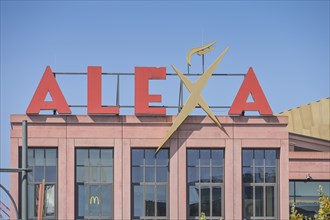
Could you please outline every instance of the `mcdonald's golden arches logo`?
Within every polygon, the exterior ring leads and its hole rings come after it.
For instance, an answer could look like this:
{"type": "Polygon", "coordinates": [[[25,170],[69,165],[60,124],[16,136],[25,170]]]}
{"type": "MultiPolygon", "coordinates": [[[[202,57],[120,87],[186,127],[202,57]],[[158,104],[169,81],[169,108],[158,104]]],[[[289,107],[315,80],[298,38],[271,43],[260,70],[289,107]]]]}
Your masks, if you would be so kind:
{"type": "Polygon", "coordinates": [[[90,204],[93,204],[91,203],[96,204],[96,202],[98,206],[100,203],[99,197],[97,196],[91,196],[90,199],[90,204]]]}

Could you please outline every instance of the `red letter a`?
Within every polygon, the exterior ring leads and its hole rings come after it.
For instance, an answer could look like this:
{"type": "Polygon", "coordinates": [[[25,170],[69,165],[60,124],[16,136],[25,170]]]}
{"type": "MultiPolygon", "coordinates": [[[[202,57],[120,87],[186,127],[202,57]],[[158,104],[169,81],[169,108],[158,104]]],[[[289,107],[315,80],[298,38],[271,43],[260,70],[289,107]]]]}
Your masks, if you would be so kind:
{"type": "Polygon", "coordinates": [[[57,110],[59,114],[71,114],[71,111],[69,107],[53,74],[51,69],[48,65],[41,80],[31,101],[26,112],[28,114],[37,114],[42,110],[57,110]],[[52,98],[52,101],[45,101],[48,91],[52,98]]]}
{"type": "Polygon", "coordinates": [[[243,111],[258,111],[260,115],[271,115],[273,114],[271,109],[266,98],[258,81],[252,68],[251,67],[248,71],[232,105],[229,112],[229,115],[241,115],[243,111]],[[254,102],[247,102],[247,100],[249,96],[249,94],[251,94],[254,100],[254,102]]]}

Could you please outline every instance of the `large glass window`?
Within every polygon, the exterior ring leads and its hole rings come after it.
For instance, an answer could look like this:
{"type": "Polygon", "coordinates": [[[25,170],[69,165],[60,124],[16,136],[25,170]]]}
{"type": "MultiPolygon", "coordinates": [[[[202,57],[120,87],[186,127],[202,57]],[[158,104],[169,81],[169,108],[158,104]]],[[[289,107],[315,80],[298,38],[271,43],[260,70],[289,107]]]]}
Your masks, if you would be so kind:
{"type": "Polygon", "coordinates": [[[246,219],[277,219],[277,193],[278,171],[277,167],[278,161],[278,151],[273,149],[244,149],[242,152],[242,164],[243,198],[243,218],[246,219]]]}
{"type": "MultiPolygon", "coordinates": [[[[39,195],[40,183],[41,185],[44,179],[45,182],[44,190],[43,213],[43,219],[57,219],[57,149],[53,148],[28,148],[28,167],[32,169],[32,171],[28,173],[28,219],[37,219],[38,213],[39,199],[39,195]]],[[[21,156],[21,148],[20,150],[20,158],[21,156]]]]}
{"type": "Polygon", "coordinates": [[[328,181],[290,181],[290,206],[292,206],[294,202],[297,212],[302,214],[305,216],[313,218],[315,214],[317,214],[319,207],[319,196],[318,189],[319,191],[319,186],[322,186],[323,190],[323,192],[326,196],[330,196],[330,182],[328,181]]]}
{"type": "Polygon", "coordinates": [[[223,207],[223,200],[224,192],[223,188],[224,176],[224,151],[220,149],[187,149],[187,179],[188,211],[187,216],[191,219],[198,219],[200,218],[202,211],[208,219],[218,219],[224,216],[223,207]]]}
{"type": "Polygon", "coordinates": [[[168,213],[168,189],[169,153],[168,149],[162,149],[155,155],[155,149],[133,149],[132,152],[131,171],[132,193],[132,219],[167,219],[168,213]]]}
{"type": "Polygon", "coordinates": [[[88,149],[76,149],[76,205],[76,219],[113,219],[113,149],[101,148],[90,148],[88,149]]]}

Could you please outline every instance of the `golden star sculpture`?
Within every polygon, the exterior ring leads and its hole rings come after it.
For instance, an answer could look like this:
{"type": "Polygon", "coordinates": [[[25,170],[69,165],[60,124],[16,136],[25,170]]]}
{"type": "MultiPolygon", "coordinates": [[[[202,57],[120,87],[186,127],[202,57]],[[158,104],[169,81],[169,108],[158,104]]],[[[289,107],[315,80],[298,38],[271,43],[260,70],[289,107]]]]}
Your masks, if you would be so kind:
{"type": "MultiPolygon", "coordinates": [[[[189,115],[192,111],[198,104],[219,127],[222,128],[222,126],[218,119],[214,114],[207,104],[201,94],[202,91],[214,72],[218,65],[221,61],[225,55],[229,48],[228,46],[217,58],[205,72],[201,76],[197,81],[193,83],[182,73],[173,65],[171,65],[174,70],[178,75],[190,93],[190,95],[188,99],[184,105],[182,109],[175,119],[171,127],[155,152],[157,153],[166,142],[171,136],[178,128],[189,115]]],[[[213,50],[213,48],[209,48],[217,42],[215,41],[211,43],[200,47],[191,49],[188,53],[186,58],[189,66],[190,64],[190,57],[197,52],[200,56],[213,50]]]]}

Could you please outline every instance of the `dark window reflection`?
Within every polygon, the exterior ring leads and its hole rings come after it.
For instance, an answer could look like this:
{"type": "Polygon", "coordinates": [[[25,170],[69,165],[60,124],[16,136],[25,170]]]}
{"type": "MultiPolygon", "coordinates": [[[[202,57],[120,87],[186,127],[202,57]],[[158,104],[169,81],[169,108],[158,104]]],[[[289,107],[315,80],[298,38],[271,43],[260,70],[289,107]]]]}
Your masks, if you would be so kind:
{"type": "Polygon", "coordinates": [[[113,214],[112,204],[113,198],[112,187],[113,189],[113,149],[103,148],[87,148],[83,149],[76,149],[76,199],[78,208],[76,215],[76,219],[111,219],[113,214]]]}
{"type": "Polygon", "coordinates": [[[263,218],[268,217],[271,219],[276,219],[277,213],[275,209],[275,204],[277,201],[276,195],[277,181],[277,165],[278,155],[277,150],[271,149],[243,149],[242,152],[242,171],[243,193],[243,218],[249,219],[255,217],[263,218]]]}
{"type": "Polygon", "coordinates": [[[317,215],[317,213],[319,209],[319,196],[318,192],[320,186],[321,188],[322,186],[323,192],[326,196],[330,196],[330,181],[312,181],[308,182],[304,181],[290,181],[290,205],[291,207],[294,203],[298,212],[309,218],[313,218],[316,213],[317,215]]]}
{"type": "Polygon", "coordinates": [[[28,166],[33,171],[28,173],[28,215],[29,219],[36,219],[38,214],[39,198],[39,191],[42,183],[44,180],[43,193],[44,198],[43,205],[43,217],[47,217],[53,219],[55,219],[57,215],[56,210],[56,204],[57,182],[57,149],[53,148],[28,148],[28,166]]]}
{"type": "Polygon", "coordinates": [[[162,149],[156,154],[155,149],[133,149],[132,152],[132,170],[131,168],[133,198],[132,199],[132,207],[133,219],[145,219],[148,217],[153,217],[166,218],[167,214],[167,203],[168,167],[168,161],[169,153],[168,149],[162,149]]]}
{"type": "Polygon", "coordinates": [[[200,216],[203,211],[206,217],[214,217],[219,218],[223,215],[222,207],[223,209],[222,200],[223,183],[224,181],[223,176],[224,154],[224,150],[214,149],[187,149],[187,181],[188,185],[187,190],[189,203],[188,207],[188,215],[191,217],[195,217],[200,216]]]}

